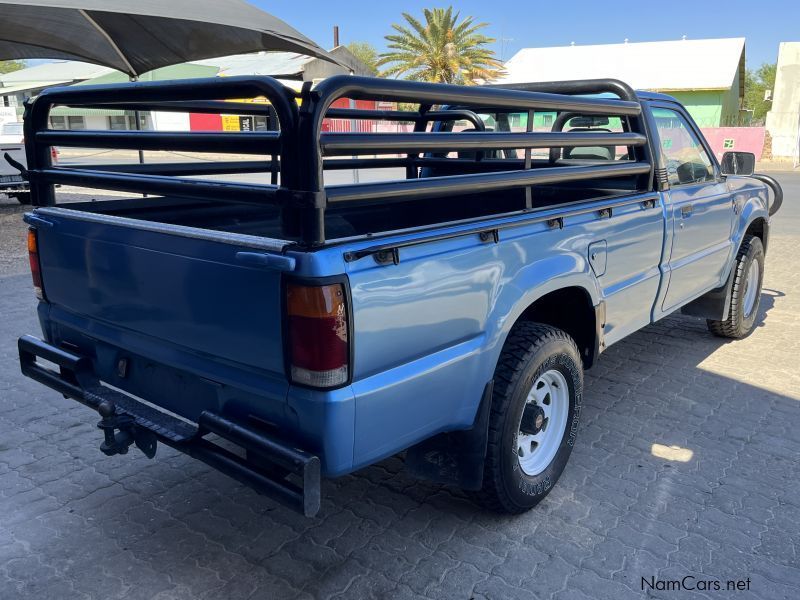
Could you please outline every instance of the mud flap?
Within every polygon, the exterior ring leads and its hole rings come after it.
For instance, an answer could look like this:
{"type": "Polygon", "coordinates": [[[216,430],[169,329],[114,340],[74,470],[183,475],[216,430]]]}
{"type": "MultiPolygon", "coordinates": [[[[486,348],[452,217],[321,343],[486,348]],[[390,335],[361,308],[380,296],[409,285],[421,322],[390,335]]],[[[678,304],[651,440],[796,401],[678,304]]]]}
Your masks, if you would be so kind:
{"type": "Polygon", "coordinates": [[[467,490],[479,490],[482,485],[484,461],[486,455],[489,417],[492,401],[493,379],[486,384],[472,429],[441,433],[421,442],[407,450],[404,467],[416,478],[443,484],[455,485],[467,490]]]}

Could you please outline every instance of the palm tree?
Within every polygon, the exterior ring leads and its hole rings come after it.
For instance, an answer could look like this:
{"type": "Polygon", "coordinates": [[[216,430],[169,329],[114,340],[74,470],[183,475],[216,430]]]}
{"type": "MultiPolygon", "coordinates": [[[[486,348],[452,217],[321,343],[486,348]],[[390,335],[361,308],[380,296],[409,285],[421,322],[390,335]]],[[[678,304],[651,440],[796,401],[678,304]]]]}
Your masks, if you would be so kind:
{"type": "Polygon", "coordinates": [[[408,13],[402,14],[407,24],[393,24],[392,28],[398,33],[386,36],[389,51],[380,55],[379,66],[390,65],[380,75],[387,76],[404,76],[409,80],[472,85],[478,80],[491,81],[501,74],[502,64],[494,58],[494,52],[486,46],[496,40],[476,32],[487,26],[487,23],[475,23],[473,17],[467,17],[459,22],[459,14],[451,6],[445,9],[440,8],[424,10],[425,25],[408,13]]]}

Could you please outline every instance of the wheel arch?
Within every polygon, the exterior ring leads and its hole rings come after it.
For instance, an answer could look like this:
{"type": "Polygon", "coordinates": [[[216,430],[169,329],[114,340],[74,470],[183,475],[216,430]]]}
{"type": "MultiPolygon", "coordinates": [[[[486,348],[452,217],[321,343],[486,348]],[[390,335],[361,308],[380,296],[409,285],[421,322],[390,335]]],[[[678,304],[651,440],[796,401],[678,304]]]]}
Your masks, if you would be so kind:
{"type": "Polygon", "coordinates": [[[745,230],[744,234],[740,240],[739,247],[746,236],[751,235],[759,238],[766,254],[769,234],[769,221],[763,216],[757,216],[750,221],[745,230]]]}
{"type": "Polygon", "coordinates": [[[521,322],[535,322],[553,326],[566,332],[575,342],[580,352],[585,368],[590,368],[602,349],[602,328],[605,318],[603,302],[594,303],[589,290],[579,285],[572,285],[547,292],[528,304],[519,314],[508,331],[521,322]]]}

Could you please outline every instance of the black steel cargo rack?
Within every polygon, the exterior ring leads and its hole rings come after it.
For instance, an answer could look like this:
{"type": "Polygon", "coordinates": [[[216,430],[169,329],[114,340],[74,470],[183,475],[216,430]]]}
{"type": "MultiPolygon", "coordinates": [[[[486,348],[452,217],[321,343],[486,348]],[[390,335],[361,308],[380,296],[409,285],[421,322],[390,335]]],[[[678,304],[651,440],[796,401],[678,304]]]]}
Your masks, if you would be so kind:
{"type": "Polygon", "coordinates": [[[27,105],[25,123],[28,169],[34,205],[55,205],[54,183],[162,196],[170,195],[217,202],[279,206],[283,233],[308,248],[325,244],[325,210],[330,206],[367,202],[398,202],[428,198],[454,198],[465,194],[524,188],[529,208],[532,185],[631,176],[638,191],[651,191],[654,171],[642,109],[635,92],[621,81],[606,80],[472,87],[337,75],[297,93],[271,77],[236,77],[48,89],[27,105]],[[49,113],[54,106],[90,107],[131,111],[160,111],[267,116],[272,130],[244,132],[81,131],[52,130],[48,128],[49,113]],[[50,150],[53,146],[110,149],[155,150],[267,155],[261,160],[214,162],[53,166],[50,150]],[[366,169],[385,167],[405,167],[406,180],[324,186],[324,169],[366,169]],[[413,123],[413,133],[325,133],[324,119],[405,121],[413,123]],[[629,159],[609,161],[559,161],[561,147],[627,146],[629,159]],[[486,131],[479,111],[528,112],[526,132],[486,131]],[[595,115],[621,117],[623,132],[560,131],[569,118],[595,115]],[[331,108],[335,100],[344,99],[418,104],[418,110],[370,110],[331,108]],[[271,173],[270,184],[238,183],[185,177],[252,172],[271,173]],[[558,114],[551,132],[532,131],[534,111],[551,111],[558,114]],[[430,124],[469,120],[475,131],[456,133],[430,124]],[[500,149],[524,150],[524,158],[485,159],[483,154],[500,149]],[[550,158],[543,166],[532,160],[532,149],[550,149],[550,158]],[[266,97],[265,104],[231,101],[231,99],[266,97]],[[470,158],[446,158],[449,151],[469,151],[470,158]],[[424,167],[435,167],[438,173],[454,173],[423,177],[424,167]],[[611,92],[616,98],[579,96],[611,92]]]}

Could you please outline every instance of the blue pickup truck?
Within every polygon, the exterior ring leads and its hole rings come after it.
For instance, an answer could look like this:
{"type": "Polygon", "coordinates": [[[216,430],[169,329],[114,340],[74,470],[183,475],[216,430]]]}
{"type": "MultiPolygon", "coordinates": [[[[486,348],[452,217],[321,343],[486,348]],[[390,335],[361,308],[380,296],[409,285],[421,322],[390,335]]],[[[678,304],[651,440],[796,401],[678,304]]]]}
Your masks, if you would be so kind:
{"type": "Polygon", "coordinates": [[[492,87],[467,87],[341,76],[295,92],[270,78],[258,77],[50,89],[26,106],[27,177],[32,193],[28,246],[43,338],[25,336],[18,341],[22,373],[98,411],[104,454],[125,454],[133,445],[152,458],[159,443],[175,448],[310,516],[319,511],[322,477],[338,477],[403,451],[406,468],[418,477],[463,487],[488,508],[513,514],[528,510],[545,497],[562,474],[580,429],[584,373],[609,345],[677,310],[707,319],[711,334],[733,338],[746,337],[756,325],[770,221],[782,198],[778,184],[753,174],[753,155],[729,152],[719,164],[686,110],[670,96],[636,92],[615,79],[492,87]],[[257,126],[242,132],[59,131],[48,128],[49,111],[60,105],[131,111],[165,111],[250,116],[257,126]],[[56,166],[49,160],[52,146],[213,153],[213,160],[56,166]],[[57,203],[55,184],[134,193],[127,197],[88,202],[57,203]]]}

